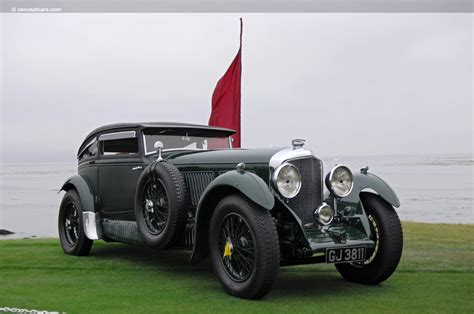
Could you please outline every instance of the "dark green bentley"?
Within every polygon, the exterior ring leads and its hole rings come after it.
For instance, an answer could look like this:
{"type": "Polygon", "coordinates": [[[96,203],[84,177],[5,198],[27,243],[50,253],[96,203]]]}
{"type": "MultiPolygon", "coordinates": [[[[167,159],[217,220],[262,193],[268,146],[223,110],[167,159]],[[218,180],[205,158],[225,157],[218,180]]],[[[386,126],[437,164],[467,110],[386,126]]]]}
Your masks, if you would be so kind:
{"type": "Polygon", "coordinates": [[[377,284],[388,278],[397,267],[402,251],[403,239],[401,225],[394,208],[400,205],[396,194],[382,179],[368,172],[367,166],[354,174],[347,166],[336,165],[324,176],[322,162],[309,150],[304,148],[304,140],[294,139],[291,147],[275,149],[232,149],[232,130],[207,126],[175,123],[126,123],[100,127],[89,134],[78,151],[78,174],[67,180],[60,190],[66,191],[60,207],[58,228],[62,247],[67,254],[87,256],[94,240],[100,239],[148,246],[155,249],[180,248],[192,250],[190,258],[193,263],[209,256],[225,291],[232,295],[244,298],[260,298],[270,290],[280,266],[314,263],[333,263],[344,278],[358,283],[377,284]]]}

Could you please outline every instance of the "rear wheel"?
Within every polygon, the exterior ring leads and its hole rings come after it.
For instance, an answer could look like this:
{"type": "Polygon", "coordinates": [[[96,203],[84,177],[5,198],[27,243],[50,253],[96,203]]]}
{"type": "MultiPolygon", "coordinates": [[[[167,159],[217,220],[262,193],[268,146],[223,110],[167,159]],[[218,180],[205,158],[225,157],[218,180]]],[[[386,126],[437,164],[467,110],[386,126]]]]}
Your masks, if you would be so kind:
{"type": "Polygon", "coordinates": [[[240,195],[230,195],[219,202],[213,214],[210,225],[209,241],[211,261],[225,291],[234,296],[250,299],[257,299],[262,297],[270,291],[279,269],[280,257],[278,236],[273,219],[269,212],[264,210],[240,195]]]}
{"type": "Polygon", "coordinates": [[[81,256],[82,255],[88,255],[92,247],[93,241],[87,238],[84,231],[82,214],[83,212],[82,204],[80,200],[79,196],[75,190],[68,190],[64,196],[60,206],[58,221],[58,226],[60,242],[63,249],[66,254],[81,256]]]}
{"type": "Polygon", "coordinates": [[[403,234],[401,224],[398,216],[392,206],[379,196],[371,193],[361,193],[361,199],[371,227],[372,240],[376,243],[374,249],[368,250],[367,260],[358,263],[338,264],[335,265],[337,269],[344,278],[350,281],[366,284],[377,284],[389,278],[398,265],[401,256],[403,245],[403,234]]]}

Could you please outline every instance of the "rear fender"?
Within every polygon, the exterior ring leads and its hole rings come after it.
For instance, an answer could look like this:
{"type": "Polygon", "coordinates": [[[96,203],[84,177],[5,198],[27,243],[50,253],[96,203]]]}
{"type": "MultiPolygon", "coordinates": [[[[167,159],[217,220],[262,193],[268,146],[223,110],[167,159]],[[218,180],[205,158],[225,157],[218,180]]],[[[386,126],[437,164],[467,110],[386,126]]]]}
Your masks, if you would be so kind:
{"type": "Polygon", "coordinates": [[[92,192],[87,182],[81,175],[75,175],[66,180],[66,181],[62,186],[59,191],[68,191],[72,189],[76,190],[79,196],[82,205],[83,211],[83,219],[84,231],[87,237],[92,240],[96,240],[102,238],[102,230],[100,221],[98,216],[95,211],[94,197],[92,192]]]}

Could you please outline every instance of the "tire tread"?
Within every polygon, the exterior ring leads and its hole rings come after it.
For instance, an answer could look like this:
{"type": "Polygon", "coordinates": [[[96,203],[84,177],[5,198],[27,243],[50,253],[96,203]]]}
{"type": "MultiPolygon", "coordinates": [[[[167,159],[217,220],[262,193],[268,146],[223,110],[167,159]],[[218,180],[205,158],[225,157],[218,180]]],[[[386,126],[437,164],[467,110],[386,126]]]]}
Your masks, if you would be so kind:
{"type": "Polygon", "coordinates": [[[379,250],[374,260],[368,265],[364,267],[357,267],[350,264],[336,264],[336,268],[345,279],[355,282],[365,284],[377,284],[382,282],[390,277],[398,266],[403,248],[403,232],[401,224],[397,214],[391,205],[379,196],[372,193],[362,192],[361,199],[367,214],[372,214],[378,223],[380,240],[384,243],[380,243],[379,250]]]}

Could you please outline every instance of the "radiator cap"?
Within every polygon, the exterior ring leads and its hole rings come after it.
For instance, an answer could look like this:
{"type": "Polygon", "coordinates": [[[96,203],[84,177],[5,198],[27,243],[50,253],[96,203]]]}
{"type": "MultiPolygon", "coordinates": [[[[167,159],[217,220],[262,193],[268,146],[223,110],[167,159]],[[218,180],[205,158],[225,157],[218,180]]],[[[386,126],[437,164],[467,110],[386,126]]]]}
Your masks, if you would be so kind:
{"type": "Polygon", "coordinates": [[[303,148],[305,141],[305,139],[293,139],[292,141],[292,145],[293,149],[296,149],[303,148]]]}

